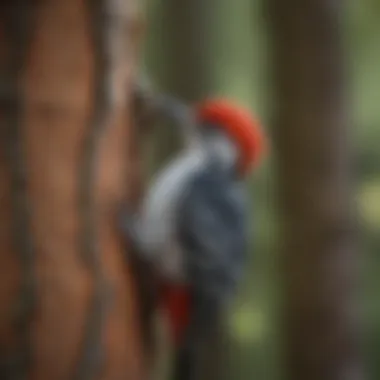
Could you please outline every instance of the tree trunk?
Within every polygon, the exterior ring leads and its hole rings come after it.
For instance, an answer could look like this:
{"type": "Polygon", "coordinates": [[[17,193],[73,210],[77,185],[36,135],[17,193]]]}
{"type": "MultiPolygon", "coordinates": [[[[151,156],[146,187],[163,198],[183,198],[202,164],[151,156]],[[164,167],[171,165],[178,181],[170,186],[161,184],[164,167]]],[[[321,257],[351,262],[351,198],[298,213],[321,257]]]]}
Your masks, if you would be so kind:
{"type": "Polygon", "coordinates": [[[138,10],[134,1],[90,0],[11,0],[0,3],[0,88],[1,93],[0,170],[0,378],[5,379],[65,380],[120,379],[140,380],[145,378],[143,356],[131,274],[123,256],[123,244],[115,226],[114,217],[118,204],[133,186],[135,163],[126,156],[130,154],[129,101],[137,42],[138,10]]]}
{"type": "Polygon", "coordinates": [[[273,30],[274,54],[273,58],[276,90],[275,103],[275,144],[279,177],[284,233],[283,266],[285,299],[284,312],[286,363],[289,380],[334,380],[363,379],[363,374],[358,335],[358,306],[355,301],[356,275],[355,271],[357,255],[352,228],[352,212],[347,131],[346,103],[344,97],[344,75],[340,13],[342,8],[338,1],[322,0],[294,1],[270,0],[270,13],[273,30]]]}

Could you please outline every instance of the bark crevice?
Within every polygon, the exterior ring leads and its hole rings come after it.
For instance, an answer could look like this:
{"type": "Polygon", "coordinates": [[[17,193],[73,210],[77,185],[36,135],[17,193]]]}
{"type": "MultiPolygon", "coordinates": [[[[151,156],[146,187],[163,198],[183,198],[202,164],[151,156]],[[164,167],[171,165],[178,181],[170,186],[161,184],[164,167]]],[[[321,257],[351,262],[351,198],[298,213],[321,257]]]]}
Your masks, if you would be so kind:
{"type": "Polygon", "coordinates": [[[36,307],[36,289],[37,285],[35,269],[35,243],[31,229],[31,207],[28,192],[28,171],[25,154],[25,148],[22,137],[24,120],[25,100],[22,82],[28,60],[29,50],[33,33],[36,10],[35,4],[22,0],[2,4],[1,14],[4,24],[4,34],[7,47],[7,60],[1,78],[1,99],[3,146],[10,174],[11,186],[11,195],[13,247],[20,261],[22,278],[18,295],[10,313],[14,316],[15,346],[11,352],[2,354],[5,359],[1,364],[0,377],[6,379],[27,379],[32,359],[32,346],[30,332],[30,326],[33,321],[36,307]]]}
{"type": "Polygon", "coordinates": [[[102,345],[103,329],[108,310],[111,289],[103,273],[97,229],[97,222],[95,194],[98,155],[101,141],[107,128],[112,109],[111,105],[110,90],[111,82],[110,78],[112,69],[107,52],[108,46],[108,31],[109,15],[107,11],[107,3],[103,0],[88,0],[87,5],[91,43],[94,56],[94,95],[87,133],[84,143],[82,162],[79,173],[79,205],[82,221],[81,246],[82,258],[93,278],[93,293],[91,297],[86,321],[81,355],[73,379],[78,380],[88,380],[96,378],[104,363],[104,354],[102,345]]]}

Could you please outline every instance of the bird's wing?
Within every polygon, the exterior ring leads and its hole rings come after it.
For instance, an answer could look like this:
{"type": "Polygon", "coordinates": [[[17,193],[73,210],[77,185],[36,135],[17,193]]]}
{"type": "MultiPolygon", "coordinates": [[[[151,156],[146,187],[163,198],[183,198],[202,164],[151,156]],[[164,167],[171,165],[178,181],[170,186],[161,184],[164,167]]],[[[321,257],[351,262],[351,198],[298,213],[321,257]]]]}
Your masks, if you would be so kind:
{"type": "Polygon", "coordinates": [[[247,204],[243,185],[232,179],[228,176],[217,172],[204,171],[198,174],[191,183],[180,205],[178,216],[179,239],[186,253],[185,266],[190,283],[208,291],[225,294],[229,294],[234,289],[243,269],[247,242],[247,204]]]}

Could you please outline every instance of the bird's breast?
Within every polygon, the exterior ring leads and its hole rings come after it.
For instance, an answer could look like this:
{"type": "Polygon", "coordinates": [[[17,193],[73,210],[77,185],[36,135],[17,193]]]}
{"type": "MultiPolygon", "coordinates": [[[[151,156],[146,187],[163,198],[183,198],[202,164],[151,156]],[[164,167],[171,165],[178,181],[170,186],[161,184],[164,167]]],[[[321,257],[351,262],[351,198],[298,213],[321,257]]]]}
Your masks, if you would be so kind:
{"type": "Polygon", "coordinates": [[[179,156],[160,172],[152,182],[143,206],[141,219],[142,229],[146,235],[146,239],[150,247],[156,251],[160,251],[163,255],[170,251],[178,251],[178,249],[173,249],[174,244],[176,227],[176,215],[180,201],[194,175],[204,166],[204,159],[203,155],[196,151],[191,151],[186,154],[179,156]]]}

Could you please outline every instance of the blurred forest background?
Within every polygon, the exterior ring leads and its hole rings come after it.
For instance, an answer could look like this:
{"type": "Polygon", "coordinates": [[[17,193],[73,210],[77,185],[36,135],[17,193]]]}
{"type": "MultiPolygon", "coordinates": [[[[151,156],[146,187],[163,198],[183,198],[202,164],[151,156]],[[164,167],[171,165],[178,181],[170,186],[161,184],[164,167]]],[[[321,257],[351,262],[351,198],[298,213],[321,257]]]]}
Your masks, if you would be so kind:
{"type": "MultiPolygon", "coordinates": [[[[253,109],[259,116],[269,136],[272,116],[270,58],[268,51],[268,24],[263,0],[193,0],[191,6],[184,2],[172,0],[150,0],[147,4],[147,22],[148,28],[145,42],[144,69],[158,89],[171,92],[190,101],[195,101],[208,94],[226,95],[253,109]],[[176,21],[168,23],[169,18],[176,21]]],[[[341,3],[344,20],[345,61],[348,71],[348,85],[349,121],[354,157],[355,187],[354,191],[360,227],[360,256],[362,265],[361,298],[364,308],[366,358],[374,379],[380,379],[380,296],[380,174],[378,167],[380,160],[380,109],[379,105],[380,87],[380,2],[376,0],[352,0],[341,3]]],[[[281,363],[281,335],[278,327],[281,316],[279,312],[281,298],[278,277],[278,267],[277,220],[275,202],[276,188],[272,157],[268,157],[261,169],[252,176],[252,246],[249,269],[229,321],[229,331],[234,379],[259,379],[272,380],[284,378],[281,363]]],[[[165,157],[169,157],[175,145],[171,130],[160,128],[153,140],[156,150],[149,149],[157,163],[157,155],[163,154],[159,162],[165,157]]],[[[153,161],[145,164],[151,170],[153,161]]]]}

